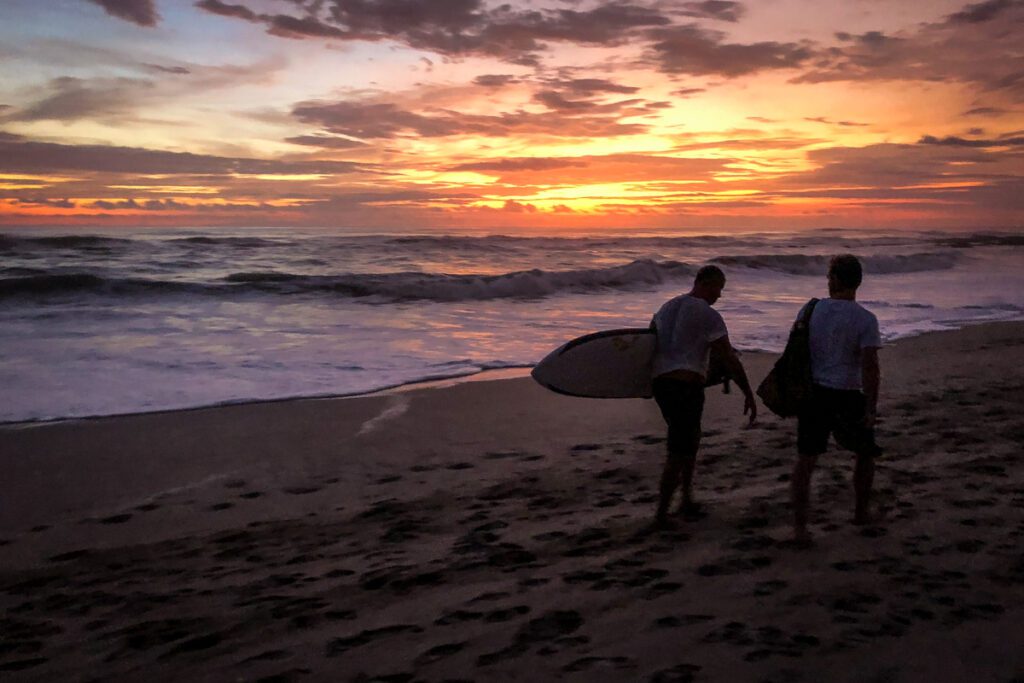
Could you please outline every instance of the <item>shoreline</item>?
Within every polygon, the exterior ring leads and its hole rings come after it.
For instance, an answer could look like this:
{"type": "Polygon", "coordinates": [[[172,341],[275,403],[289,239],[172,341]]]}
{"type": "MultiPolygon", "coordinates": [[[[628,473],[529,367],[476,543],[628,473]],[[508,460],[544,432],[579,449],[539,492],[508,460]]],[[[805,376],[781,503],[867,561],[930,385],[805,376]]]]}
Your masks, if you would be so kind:
{"type": "Polygon", "coordinates": [[[99,420],[114,418],[177,413],[185,413],[222,407],[285,403],[293,401],[305,401],[351,399],[357,399],[414,390],[422,388],[441,388],[465,382],[486,381],[529,375],[529,371],[534,366],[509,366],[509,367],[485,369],[471,373],[459,375],[426,378],[379,388],[364,392],[301,395],[267,398],[240,399],[190,406],[149,410],[76,416],[39,418],[26,420],[0,422],[0,430],[9,429],[30,429],[35,427],[69,422],[99,420]]]}
{"type": "MultiPolygon", "coordinates": [[[[789,478],[795,456],[795,422],[764,415],[746,429],[739,392],[708,391],[694,488],[706,514],[661,532],[650,529],[664,453],[664,424],[653,400],[581,400],[548,392],[527,377],[453,384],[356,398],[283,401],[48,424],[36,429],[0,430],[0,607],[6,639],[0,670],[10,681],[94,679],[169,681],[277,680],[298,681],[524,680],[765,681],[860,683],[956,680],[1002,683],[1024,676],[1024,654],[1006,634],[1024,629],[1024,461],[1019,457],[1024,430],[1024,323],[997,323],[922,336],[883,348],[879,440],[887,450],[875,473],[876,525],[852,526],[852,458],[833,447],[820,460],[812,492],[813,548],[797,549],[790,542],[789,478]]],[[[767,371],[773,355],[747,353],[744,364],[755,381],[767,371]]]]}
{"type": "MultiPolygon", "coordinates": [[[[467,382],[489,381],[517,377],[528,376],[533,365],[514,365],[500,368],[489,368],[470,373],[448,376],[436,376],[386,386],[366,391],[347,393],[330,393],[286,396],[270,398],[247,398],[179,407],[74,416],[65,416],[38,418],[23,420],[0,421],[0,430],[30,429],[47,425],[69,422],[99,420],[123,417],[185,413],[222,407],[285,403],[293,401],[304,401],[350,399],[357,399],[414,390],[421,388],[441,388],[467,382]]],[[[887,347],[924,336],[953,332],[979,326],[1010,324],[1024,321],[1016,320],[999,320],[995,321],[982,321],[945,329],[917,332],[898,337],[886,342],[887,347]]],[[[781,352],[761,349],[740,349],[742,354],[776,356],[781,352]]]]}

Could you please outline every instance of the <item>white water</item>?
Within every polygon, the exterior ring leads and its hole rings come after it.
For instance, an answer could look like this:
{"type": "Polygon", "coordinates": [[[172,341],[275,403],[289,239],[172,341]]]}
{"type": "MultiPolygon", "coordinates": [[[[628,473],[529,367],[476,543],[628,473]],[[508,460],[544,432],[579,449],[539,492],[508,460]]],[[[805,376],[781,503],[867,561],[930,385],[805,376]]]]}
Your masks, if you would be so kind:
{"type": "Polygon", "coordinates": [[[466,375],[490,368],[529,366],[570,337],[600,329],[645,326],[662,301],[688,288],[694,270],[705,262],[719,262],[730,280],[719,304],[734,343],[742,349],[779,350],[794,313],[808,297],[825,295],[824,273],[829,253],[852,252],[862,257],[868,272],[858,298],[878,316],[886,340],[985,321],[1024,319],[1024,239],[1016,235],[877,234],[846,231],[716,236],[675,235],[532,237],[439,234],[364,236],[308,230],[176,230],[90,233],[24,229],[3,234],[0,244],[0,422],[169,409],[232,401],[357,393],[429,379],[466,375]]]}

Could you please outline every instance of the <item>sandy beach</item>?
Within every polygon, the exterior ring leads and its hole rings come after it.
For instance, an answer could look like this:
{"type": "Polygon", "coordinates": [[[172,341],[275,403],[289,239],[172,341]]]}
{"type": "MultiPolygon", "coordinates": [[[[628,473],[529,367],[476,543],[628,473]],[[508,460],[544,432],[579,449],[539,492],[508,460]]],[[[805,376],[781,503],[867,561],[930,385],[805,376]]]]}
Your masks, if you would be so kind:
{"type": "MultiPolygon", "coordinates": [[[[695,485],[708,515],[668,531],[650,531],[665,432],[653,401],[571,399],[546,391],[527,378],[472,382],[358,398],[288,401],[0,428],[0,675],[7,681],[549,681],[999,681],[1024,681],[1024,323],[999,323],[906,339],[883,349],[879,440],[886,450],[875,479],[878,526],[851,526],[851,455],[833,448],[822,459],[813,484],[812,549],[791,546],[788,480],[795,453],[795,422],[763,414],[755,428],[745,430],[741,394],[710,391],[695,485]]],[[[754,382],[765,375],[773,356],[750,353],[743,358],[754,382]]]]}

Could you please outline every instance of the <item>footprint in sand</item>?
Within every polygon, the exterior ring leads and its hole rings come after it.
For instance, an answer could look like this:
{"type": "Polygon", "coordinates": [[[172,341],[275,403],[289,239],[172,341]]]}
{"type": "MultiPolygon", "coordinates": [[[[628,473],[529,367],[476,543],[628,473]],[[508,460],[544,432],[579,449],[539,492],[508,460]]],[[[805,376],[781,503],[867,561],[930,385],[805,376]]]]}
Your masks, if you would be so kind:
{"type": "Polygon", "coordinates": [[[614,656],[612,657],[587,657],[576,660],[562,667],[562,672],[571,673],[593,670],[593,669],[618,670],[635,669],[638,663],[633,658],[622,656],[614,656]]]}
{"type": "Polygon", "coordinates": [[[126,522],[132,518],[132,514],[128,513],[123,513],[99,519],[99,523],[108,525],[113,524],[121,524],[126,522]]]}
{"type": "Polygon", "coordinates": [[[696,674],[700,671],[702,667],[695,665],[684,663],[656,672],[648,679],[649,683],[692,683],[695,679],[696,674]]]}
{"type": "Polygon", "coordinates": [[[377,640],[405,633],[420,633],[424,630],[419,626],[407,624],[398,624],[374,629],[364,630],[353,636],[333,639],[327,642],[325,656],[330,657],[340,656],[352,649],[368,644],[377,640]]]}
{"type": "Polygon", "coordinates": [[[659,618],[654,622],[654,626],[660,628],[675,628],[713,621],[716,617],[711,615],[693,614],[686,614],[679,616],[672,615],[659,618]]]}
{"type": "Polygon", "coordinates": [[[582,616],[576,611],[567,610],[563,611],[550,611],[541,616],[530,621],[518,630],[511,645],[503,650],[482,655],[477,658],[477,666],[488,666],[505,659],[518,657],[524,654],[533,646],[539,643],[557,643],[559,639],[578,630],[584,623],[582,616]]]}
{"type": "Polygon", "coordinates": [[[461,642],[449,643],[436,646],[420,654],[414,661],[417,666],[431,664],[445,658],[455,654],[465,648],[466,642],[461,642]]]}
{"type": "Polygon", "coordinates": [[[285,493],[292,495],[305,495],[315,493],[321,491],[323,487],[315,486],[296,486],[292,487],[289,487],[282,489],[285,493]]]}
{"type": "Polygon", "coordinates": [[[521,451],[497,451],[495,452],[488,452],[483,455],[483,459],[493,460],[497,460],[513,458],[524,456],[527,454],[521,451]]]}
{"type": "Polygon", "coordinates": [[[291,651],[275,649],[273,650],[268,650],[256,655],[249,657],[241,662],[245,663],[261,661],[278,661],[292,656],[291,651]]]}

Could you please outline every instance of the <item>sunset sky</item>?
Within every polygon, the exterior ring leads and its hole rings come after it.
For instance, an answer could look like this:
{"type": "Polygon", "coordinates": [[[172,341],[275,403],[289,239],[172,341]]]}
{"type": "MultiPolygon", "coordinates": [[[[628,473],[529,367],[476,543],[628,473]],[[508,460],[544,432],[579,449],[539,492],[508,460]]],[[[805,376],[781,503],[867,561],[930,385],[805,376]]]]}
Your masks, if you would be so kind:
{"type": "Polygon", "coordinates": [[[0,15],[0,225],[181,226],[331,226],[373,229],[435,227],[775,229],[812,227],[1019,228],[1024,222],[1024,0],[750,0],[746,2],[653,0],[235,0],[2,0],[0,15]]]}

